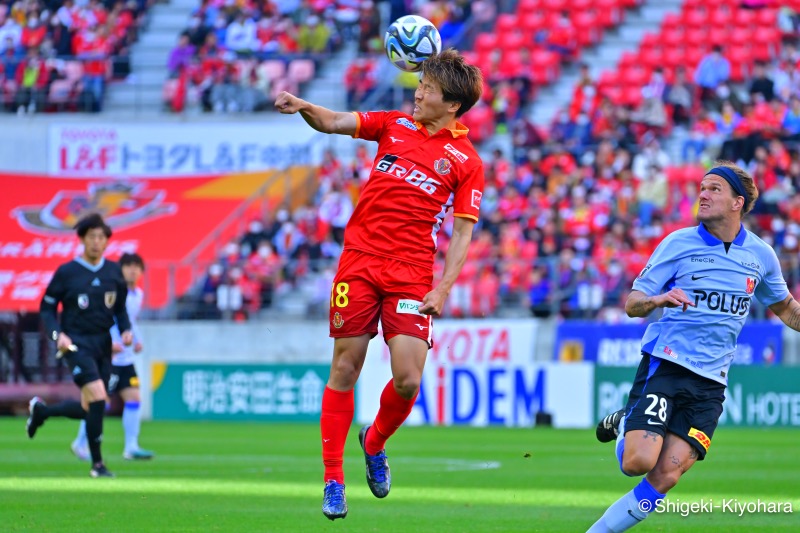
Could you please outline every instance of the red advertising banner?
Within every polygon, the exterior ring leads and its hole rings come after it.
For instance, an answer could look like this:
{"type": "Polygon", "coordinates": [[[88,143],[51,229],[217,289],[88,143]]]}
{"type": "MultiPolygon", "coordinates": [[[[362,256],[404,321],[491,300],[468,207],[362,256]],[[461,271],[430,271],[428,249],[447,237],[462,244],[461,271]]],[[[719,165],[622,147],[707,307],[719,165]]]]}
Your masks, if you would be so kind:
{"type": "Polygon", "coordinates": [[[146,275],[147,307],[162,307],[173,293],[182,294],[189,286],[193,271],[213,258],[214,250],[207,238],[219,230],[218,240],[238,228],[225,228],[224,221],[248,198],[258,191],[270,176],[266,173],[256,174],[175,178],[114,180],[108,179],[57,178],[42,176],[0,174],[0,211],[6,215],[0,217],[0,310],[35,310],[55,268],[80,254],[82,246],[73,229],[74,224],[83,214],[93,211],[101,213],[114,231],[106,255],[113,260],[126,251],[135,251],[142,255],[148,267],[146,275]]]}

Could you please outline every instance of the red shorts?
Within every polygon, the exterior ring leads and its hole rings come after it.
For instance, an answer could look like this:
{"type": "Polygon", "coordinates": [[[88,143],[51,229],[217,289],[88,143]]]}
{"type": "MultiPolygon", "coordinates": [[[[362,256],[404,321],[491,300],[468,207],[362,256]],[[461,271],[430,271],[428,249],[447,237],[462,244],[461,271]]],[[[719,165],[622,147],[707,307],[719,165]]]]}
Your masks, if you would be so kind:
{"type": "Polygon", "coordinates": [[[424,339],[431,347],[432,317],[418,312],[418,308],[426,294],[432,290],[433,272],[427,268],[354,250],[345,250],[341,256],[331,292],[330,325],[330,336],[334,338],[354,337],[366,334],[377,335],[380,318],[385,340],[400,334],[424,339]]]}

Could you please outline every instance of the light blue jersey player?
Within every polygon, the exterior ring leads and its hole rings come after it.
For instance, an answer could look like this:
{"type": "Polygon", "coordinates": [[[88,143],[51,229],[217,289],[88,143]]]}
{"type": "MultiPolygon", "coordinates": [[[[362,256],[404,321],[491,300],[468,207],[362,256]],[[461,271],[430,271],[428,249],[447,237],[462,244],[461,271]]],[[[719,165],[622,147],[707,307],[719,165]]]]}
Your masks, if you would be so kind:
{"type": "Polygon", "coordinates": [[[642,358],[625,408],[608,416],[598,424],[597,437],[602,443],[616,440],[616,453],[621,471],[628,476],[647,475],[634,489],[612,504],[601,518],[588,531],[592,533],[625,531],[645,519],[691,466],[706,455],[722,409],[725,389],[739,334],[746,320],[754,297],[767,306],[789,327],[800,332],[800,306],[789,293],[774,250],[754,234],[744,229],[741,220],[752,208],[759,194],[753,180],[744,170],[728,162],[720,162],[701,179],[697,219],[700,226],[675,231],[661,242],[636,280],[626,304],[626,313],[632,317],[645,317],[657,308],[664,308],[663,317],[648,326],[642,341],[642,358]]]}
{"type": "MultiPolygon", "coordinates": [[[[154,458],[153,452],[140,448],[138,440],[141,425],[140,412],[140,396],[138,380],[134,365],[136,355],[143,350],[142,339],[138,326],[138,319],[142,306],[144,293],[137,283],[144,271],[144,264],[141,257],[134,253],[124,253],[120,259],[120,266],[128,287],[128,296],[126,300],[126,308],[130,318],[133,336],[132,346],[125,346],[121,343],[119,331],[115,323],[111,330],[112,340],[112,367],[108,387],[109,394],[118,394],[123,402],[122,421],[125,441],[123,457],[128,460],[145,460],[154,458]]],[[[80,460],[88,460],[88,445],[86,435],[85,422],[81,422],[78,434],[71,446],[73,452],[80,460]]]]}

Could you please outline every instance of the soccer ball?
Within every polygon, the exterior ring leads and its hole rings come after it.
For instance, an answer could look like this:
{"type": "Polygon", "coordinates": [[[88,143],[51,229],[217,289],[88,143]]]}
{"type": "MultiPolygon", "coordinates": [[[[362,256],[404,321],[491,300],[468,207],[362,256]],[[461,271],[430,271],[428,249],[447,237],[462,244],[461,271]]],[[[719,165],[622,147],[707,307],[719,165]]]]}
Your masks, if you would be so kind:
{"type": "Polygon", "coordinates": [[[428,58],[441,52],[442,45],[441,38],[437,29],[430,21],[422,17],[414,15],[402,16],[391,24],[386,32],[384,44],[387,55],[391,62],[398,68],[407,72],[416,72],[422,69],[422,62],[428,58]]]}

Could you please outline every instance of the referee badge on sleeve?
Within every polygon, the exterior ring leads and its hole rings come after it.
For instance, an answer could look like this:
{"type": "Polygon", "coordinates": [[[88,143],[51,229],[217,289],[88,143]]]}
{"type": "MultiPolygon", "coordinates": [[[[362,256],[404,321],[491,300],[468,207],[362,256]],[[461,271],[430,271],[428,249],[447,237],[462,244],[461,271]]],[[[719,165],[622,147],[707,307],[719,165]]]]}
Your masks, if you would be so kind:
{"type": "Polygon", "coordinates": [[[117,295],[116,291],[106,291],[104,294],[104,301],[107,308],[111,308],[115,305],[117,295]]]}

